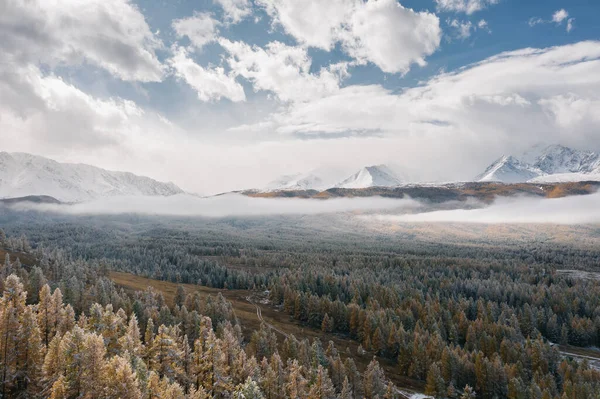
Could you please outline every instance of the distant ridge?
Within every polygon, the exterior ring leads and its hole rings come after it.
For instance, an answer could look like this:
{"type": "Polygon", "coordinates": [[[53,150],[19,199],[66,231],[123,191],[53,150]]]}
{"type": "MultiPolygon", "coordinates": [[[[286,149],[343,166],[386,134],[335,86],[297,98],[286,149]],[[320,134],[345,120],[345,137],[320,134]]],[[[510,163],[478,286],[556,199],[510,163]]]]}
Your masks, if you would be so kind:
{"type": "Polygon", "coordinates": [[[581,151],[560,145],[551,145],[544,147],[536,147],[526,152],[520,159],[510,155],[501,157],[491,165],[481,174],[475,177],[475,181],[488,182],[518,183],[523,182],[548,182],[600,180],[600,155],[590,151],[581,151]]]}
{"type": "Polygon", "coordinates": [[[82,202],[104,197],[117,196],[167,196],[184,193],[176,184],[159,182],[148,177],[138,176],[128,172],[115,172],[84,164],[78,164],[60,163],[50,159],[25,153],[14,153],[0,152],[0,198],[15,198],[31,196],[48,196],[62,202],[82,202]]]}

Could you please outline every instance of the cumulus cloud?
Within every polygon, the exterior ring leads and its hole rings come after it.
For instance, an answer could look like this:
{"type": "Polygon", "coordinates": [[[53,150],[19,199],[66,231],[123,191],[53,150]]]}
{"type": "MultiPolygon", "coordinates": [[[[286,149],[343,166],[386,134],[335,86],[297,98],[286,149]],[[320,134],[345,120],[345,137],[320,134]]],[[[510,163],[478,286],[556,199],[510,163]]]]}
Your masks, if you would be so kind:
{"type": "Polygon", "coordinates": [[[179,38],[186,37],[190,40],[192,46],[197,49],[201,49],[205,45],[216,40],[217,39],[219,22],[213,18],[210,13],[196,13],[191,17],[174,20],[171,25],[179,38]]]}
{"type": "Polygon", "coordinates": [[[85,214],[145,214],[183,216],[223,217],[240,216],[281,215],[302,215],[383,210],[411,209],[420,206],[418,202],[407,199],[386,199],[378,197],[366,198],[344,198],[327,200],[303,199],[271,199],[253,198],[237,194],[228,194],[214,197],[202,198],[186,195],[180,195],[168,197],[111,197],[74,205],[38,204],[18,204],[13,207],[17,209],[29,209],[78,215],[85,214]]]}
{"type": "Polygon", "coordinates": [[[424,222],[429,223],[435,222],[502,224],[516,224],[520,223],[547,224],[595,224],[600,223],[600,193],[591,195],[575,196],[557,199],[521,198],[505,198],[497,200],[494,204],[480,209],[459,209],[400,215],[380,215],[366,217],[385,222],[418,223],[424,222]]]}
{"type": "Polygon", "coordinates": [[[291,0],[257,0],[258,4],[264,7],[266,11],[272,18],[275,25],[279,25],[301,44],[329,51],[339,42],[345,52],[360,63],[370,62],[378,66],[382,71],[392,73],[406,73],[412,64],[424,65],[426,56],[430,55],[440,46],[441,32],[438,17],[431,13],[415,11],[404,7],[395,0],[334,0],[325,2],[314,0],[299,2],[291,0]]]}
{"type": "Polygon", "coordinates": [[[104,69],[120,79],[130,81],[161,81],[163,74],[163,67],[154,52],[163,45],[151,31],[142,13],[129,0],[91,0],[81,1],[33,0],[29,1],[13,0],[5,0],[0,15],[0,50],[3,54],[4,59],[20,65],[29,63],[36,64],[40,62],[52,65],[89,63],[104,69]]]}
{"type": "Polygon", "coordinates": [[[558,24],[561,24],[564,20],[568,18],[569,14],[565,9],[560,9],[555,12],[552,17],[552,21],[558,24]]]}
{"type": "Polygon", "coordinates": [[[371,0],[361,4],[352,14],[348,23],[349,31],[343,32],[342,37],[343,46],[347,53],[360,62],[371,62],[379,67],[383,72],[394,73],[406,73],[410,68],[411,64],[426,65],[425,57],[432,54],[439,47],[441,35],[438,17],[431,13],[425,12],[416,12],[401,5],[395,0],[371,0]]]}
{"type": "Polygon", "coordinates": [[[214,2],[221,6],[225,15],[225,19],[227,22],[235,24],[241,21],[252,13],[252,6],[250,0],[214,0],[214,2]]]}
{"type": "Polygon", "coordinates": [[[499,0],[435,0],[438,8],[440,11],[451,12],[460,12],[465,13],[469,15],[486,8],[491,5],[499,4],[499,0]]]}
{"type": "Polygon", "coordinates": [[[193,88],[197,93],[200,100],[209,102],[226,98],[234,102],[245,101],[245,95],[243,87],[235,80],[235,76],[226,74],[222,67],[205,68],[195,63],[189,56],[184,48],[179,47],[174,49],[173,57],[168,60],[169,65],[173,68],[176,76],[183,80],[193,88]]]}
{"type": "Polygon", "coordinates": [[[310,73],[312,61],[303,47],[289,46],[280,42],[271,42],[264,48],[249,45],[243,42],[233,42],[222,38],[219,43],[225,48],[229,55],[227,61],[233,73],[249,80],[257,91],[261,90],[273,92],[281,101],[308,101],[323,97],[338,90],[341,79],[347,75],[347,65],[343,63],[331,65],[327,68],[323,68],[317,73],[310,73]]]}

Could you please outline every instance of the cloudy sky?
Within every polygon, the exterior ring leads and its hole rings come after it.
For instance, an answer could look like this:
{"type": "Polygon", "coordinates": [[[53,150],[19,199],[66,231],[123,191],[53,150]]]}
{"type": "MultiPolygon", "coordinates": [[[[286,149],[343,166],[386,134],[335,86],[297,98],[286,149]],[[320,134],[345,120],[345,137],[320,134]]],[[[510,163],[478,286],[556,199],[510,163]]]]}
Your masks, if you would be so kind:
{"type": "Polygon", "coordinates": [[[280,175],[332,167],[349,171],[370,164],[387,163],[420,181],[470,179],[503,153],[515,153],[537,143],[559,143],[583,149],[600,150],[600,2],[581,0],[101,0],[3,0],[0,9],[0,150],[29,152],[62,161],[87,163],[114,170],[125,170],[176,183],[186,190],[207,193],[261,186],[280,175]]]}

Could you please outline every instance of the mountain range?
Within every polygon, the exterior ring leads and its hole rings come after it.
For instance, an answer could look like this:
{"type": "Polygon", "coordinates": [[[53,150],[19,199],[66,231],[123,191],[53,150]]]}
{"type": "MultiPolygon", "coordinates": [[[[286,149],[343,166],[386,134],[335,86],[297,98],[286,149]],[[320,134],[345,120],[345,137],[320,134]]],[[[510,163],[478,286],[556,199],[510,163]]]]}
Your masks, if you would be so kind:
{"type": "MultiPolygon", "coordinates": [[[[118,196],[168,196],[185,193],[182,189],[172,183],[159,182],[148,177],[139,176],[126,172],[110,171],[89,165],[81,164],[60,163],[50,159],[25,153],[14,153],[0,152],[0,199],[34,196],[50,196],[62,202],[83,202],[103,197],[118,196]]],[[[520,155],[503,155],[472,181],[490,183],[497,182],[510,184],[521,183],[542,183],[592,181],[600,181],[600,155],[594,152],[577,150],[559,145],[535,147],[520,155]]],[[[253,190],[260,193],[316,191],[321,192],[329,189],[344,190],[363,190],[377,187],[386,188],[403,187],[411,185],[424,186],[396,173],[386,165],[364,166],[349,176],[335,169],[316,169],[308,173],[282,176],[269,184],[262,190],[253,190]]]]}
{"type": "Polygon", "coordinates": [[[25,153],[14,153],[0,152],[0,198],[35,196],[43,195],[52,197],[63,202],[78,202],[87,201],[102,197],[115,196],[167,196],[184,193],[182,189],[172,183],[163,183],[147,177],[139,176],[126,172],[115,172],[84,164],[60,163],[50,159],[25,153]]]}
{"type": "Polygon", "coordinates": [[[600,180],[600,154],[593,152],[577,150],[560,145],[552,145],[544,147],[536,147],[519,156],[505,155],[494,162],[481,174],[473,180],[480,182],[497,182],[510,183],[533,182],[550,182],[596,180],[600,180]]]}

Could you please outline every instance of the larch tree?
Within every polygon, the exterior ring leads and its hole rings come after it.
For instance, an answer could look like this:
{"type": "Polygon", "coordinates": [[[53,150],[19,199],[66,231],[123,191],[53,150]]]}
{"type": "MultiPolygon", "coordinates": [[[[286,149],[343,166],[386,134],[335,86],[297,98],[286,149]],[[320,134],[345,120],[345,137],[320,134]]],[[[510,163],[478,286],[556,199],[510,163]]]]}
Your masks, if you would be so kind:
{"type": "Polygon", "coordinates": [[[376,398],[377,396],[381,397],[385,394],[386,388],[386,383],[384,373],[379,364],[374,358],[369,364],[364,374],[363,381],[364,394],[365,398],[369,399],[376,398]]]}
{"type": "Polygon", "coordinates": [[[321,365],[319,365],[316,372],[315,379],[313,383],[310,387],[307,398],[312,399],[335,399],[335,390],[333,384],[328,376],[327,370],[321,365]]]}
{"type": "Polygon", "coordinates": [[[21,318],[25,311],[26,307],[26,293],[23,288],[23,285],[18,277],[14,275],[10,275],[5,282],[3,295],[0,299],[0,362],[1,372],[0,391],[2,394],[2,398],[5,398],[13,387],[18,376],[19,346],[19,342],[22,342],[21,331],[21,318]]]}
{"type": "Polygon", "coordinates": [[[35,310],[32,306],[27,306],[24,312],[21,316],[21,324],[19,349],[18,358],[18,390],[26,392],[29,396],[34,397],[38,394],[41,388],[40,384],[41,378],[44,350],[38,325],[35,310]]]}
{"type": "Polygon", "coordinates": [[[285,385],[286,397],[292,399],[298,399],[305,398],[307,393],[307,382],[302,373],[302,367],[295,358],[294,360],[288,361],[287,372],[287,376],[285,385]]]}
{"type": "Polygon", "coordinates": [[[120,356],[113,356],[104,366],[102,378],[104,389],[102,394],[104,398],[137,399],[141,399],[141,393],[138,380],[136,374],[133,370],[128,360],[120,356]]]}
{"type": "Polygon", "coordinates": [[[181,350],[179,347],[176,337],[172,336],[171,331],[166,326],[161,325],[149,348],[150,356],[150,369],[158,373],[159,377],[166,377],[174,381],[182,372],[181,365],[181,350]]]}

